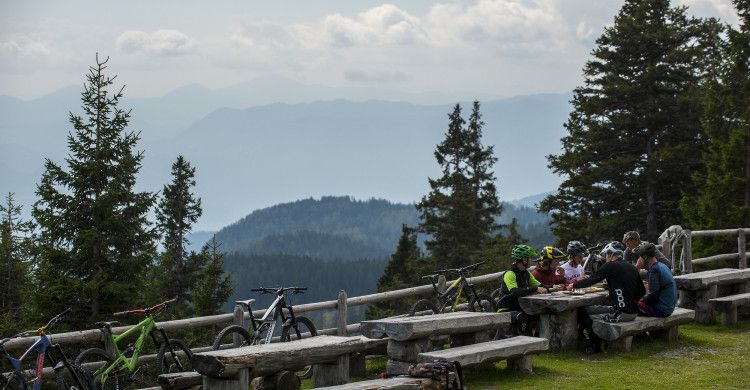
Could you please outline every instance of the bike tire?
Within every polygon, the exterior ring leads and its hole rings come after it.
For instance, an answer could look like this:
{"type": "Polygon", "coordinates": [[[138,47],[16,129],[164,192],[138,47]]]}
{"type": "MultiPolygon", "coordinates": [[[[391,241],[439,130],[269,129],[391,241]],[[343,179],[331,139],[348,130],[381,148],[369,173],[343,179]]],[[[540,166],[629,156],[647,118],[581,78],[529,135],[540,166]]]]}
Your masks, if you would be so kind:
{"type": "MultiPolygon", "coordinates": [[[[301,338],[317,337],[317,330],[314,324],[309,318],[302,316],[295,317],[297,329],[295,330],[294,325],[286,326],[282,329],[281,341],[285,342],[297,340],[301,338]],[[300,337],[297,336],[296,330],[300,332],[300,337]]],[[[313,373],[313,365],[307,366],[302,370],[297,372],[297,376],[301,379],[307,379],[312,377],[313,373]]]]}
{"type": "Polygon", "coordinates": [[[412,305],[409,311],[409,316],[413,316],[418,313],[428,311],[432,311],[432,313],[426,313],[429,314],[438,314],[440,311],[433,301],[426,299],[420,299],[412,305]]]}
{"type": "Polygon", "coordinates": [[[162,343],[159,348],[156,365],[157,375],[180,372],[188,372],[193,371],[192,361],[193,355],[191,350],[179,339],[169,339],[167,343],[162,343]],[[175,356],[172,355],[169,350],[169,345],[174,350],[175,356]]]}
{"type": "Polygon", "coordinates": [[[493,300],[493,301],[497,302],[500,298],[502,296],[502,292],[501,288],[496,288],[490,295],[490,296],[493,300]]]}
{"type": "Polygon", "coordinates": [[[251,345],[253,341],[253,337],[249,334],[247,330],[241,326],[237,325],[231,325],[221,330],[214,340],[212,347],[213,350],[217,350],[221,349],[221,345],[232,344],[234,340],[234,335],[239,335],[242,341],[241,346],[251,345]]]}
{"type": "Polygon", "coordinates": [[[104,361],[106,367],[114,362],[114,357],[103,349],[97,348],[91,348],[84,351],[77,356],[74,363],[77,366],[83,371],[85,376],[89,377],[92,384],[92,389],[109,390],[117,390],[119,387],[119,374],[118,370],[111,371],[107,379],[106,383],[101,383],[100,379],[94,375],[96,370],[92,371],[91,368],[87,367],[87,364],[91,363],[104,361]]]}
{"type": "Polygon", "coordinates": [[[0,390],[4,389],[7,390],[24,390],[24,386],[22,382],[22,378],[15,373],[11,373],[11,374],[7,376],[3,374],[0,374],[0,390]]]}
{"type": "Polygon", "coordinates": [[[90,373],[72,362],[68,362],[70,371],[66,368],[60,370],[56,372],[56,379],[58,390],[92,390],[96,388],[93,378],[90,373]],[[77,375],[81,381],[82,388],[79,388],[73,378],[73,374],[77,375]]]}
{"type": "Polygon", "coordinates": [[[472,297],[472,298],[469,302],[469,310],[472,311],[490,312],[493,313],[497,311],[496,304],[494,300],[490,295],[484,294],[477,294],[476,297],[472,297]]]}

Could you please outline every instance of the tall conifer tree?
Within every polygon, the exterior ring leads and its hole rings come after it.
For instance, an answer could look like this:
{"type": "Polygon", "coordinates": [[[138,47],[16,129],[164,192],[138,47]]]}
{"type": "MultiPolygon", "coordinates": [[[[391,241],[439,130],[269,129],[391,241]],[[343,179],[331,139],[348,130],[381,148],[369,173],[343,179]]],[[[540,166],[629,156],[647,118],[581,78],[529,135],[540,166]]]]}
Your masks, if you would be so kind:
{"type": "Polygon", "coordinates": [[[616,17],[612,26],[606,28],[584,69],[585,85],[576,88],[572,102],[574,109],[565,125],[569,134],[562,139],[564,153],[549,157],[550,167],[565,178],[556,194],[550,196],[541,203],[541,210],[552,213],[553,231],[561,241],[578,240],[593,242],[619,237],[626,230],[640,230],[648,240],[655,240],[662,228],[681,221],[682,217],[678,205],[682,192],[692,192],[695,187],[690,179],[691,172],[701,168],[701,153],[705,146],[705,138],[700,127],[701,108],[701,85],[713,61],[713,48],[720,26],[713,20],[703,21],[686,17],[685,7],[671,8],[668,0],[627,0],[616,17]]]}
{"type": "Polygon", "coordinates": [[[156,210],[157,220],[157,228],[163,239],[164,252],[159,255],[154,277],[155,290],[160,295],[159,299],[177,297],[184,307],[190,301],[189,290],[198,281],[201,265],[200,256],[190,256],[186,249],[188,242],[187,236],[202,214],[201,200],[193,195],[192,189],[195,185],[195,169],[181,154],[172,165],[172,182],[164,186],[161,199],[156,210]]]}
{"type": "Polygon", "coordinates": [[[437,147],[434,154],[438,163],[442,169],[442,176],[436,179],[429,179],[431,190],[416,206],[421,215],[420,231],[431,235],[426,244],[437,267],[458,267],[470,263],[487,243],[488,239],[497,232],[500,226],[495,222],[503,210],[496,193],[495,179],[492,167],[497,160],[493,155],[493,146],[483,146],[481,142],[483,123],[481,119],[479,102],[474,102],[468,125],[461,115],[461,107],[457,103],[449,117],[449,125],[445,138],[437,147]]]}
{"type": "MultiPolygon", "coordinates": [[[[681,205],[687,220],[686,225],[693,229],[713,229],[747,227],[750,222],[750,0],[734,0],[740,21],[738,28],[729,28],[726,41],[721,47],[722,59],[719,68],[718,78],[709,84],[703,128],[708,138],[708,149],[703,157],[706,167],[705,172],[698,171],[692,176],[698,188],[698,193],[686,192],[681,205]]],[[[712,253],[726,252],[719,248],[706,248],[712,253]]]]}
{"type": "Polygon", "coordinates": [[[200,316],[219,314],[221,308],[225,302],[232,293],[233,289],[230,276],[225,274],[223,266],[223,260],[225,255],[220,249],[220,245],[214,235],[211,241],[205,244],[200,254],[193,254],[193,256],[201,256],[203,265],[196,282],[191,290],[191,295],[193,302],[194,314],[200,316]]]}
{"type": "Polygon", "coordinates": [[[15,333],[25,325],[22,319],[25,312],[24,308],[26,293],[28,293],[29,274],[32,257],[33,239],[32,241],[33,225],[32,221],[23,221],[20,216],[22,208],[15,201],[13,193],[9,193],[6,197],[4,203],[0,205],[0,334],[5,335],[15,333]]]}
{"type": "Polygon", "coordinates": [[[37,188],[38,201],[34,205],[33,214],[40,228],[40,261],[37,269],[36,312],[40,317],[48,317],[72,306],[75,310],[70,320],[78,320],[78,327],[91,321],[109,317],[112,312],[138,305],[144,282],[144,274],[153,257],[155,235],[147,219],[147,214],[154,202],[154,196],[148,192],[136,192],[134,188],[143,157],[142,153],[135,150],[140,134],[127,130],[131,113],[119,107],[124,88],[112,91],[114,78],[104,74],[108,60],[101,62],[97,58],[96,65],[90,68],[81,96],[83,116],[69,114],[73,130],[68,136],[69,155],[66,160],[67,170],[47,158],[41,181],[37,188]]]}

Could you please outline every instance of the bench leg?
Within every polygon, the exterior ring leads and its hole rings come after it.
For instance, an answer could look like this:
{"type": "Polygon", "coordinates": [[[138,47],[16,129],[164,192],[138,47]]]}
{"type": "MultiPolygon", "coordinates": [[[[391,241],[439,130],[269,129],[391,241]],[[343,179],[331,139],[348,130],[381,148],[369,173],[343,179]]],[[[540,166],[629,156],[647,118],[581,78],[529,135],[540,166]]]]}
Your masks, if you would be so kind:
{"type": "Polygon", "coordinates": [[[416,362],[417,358],[420,353],[432,351],[432,342],[427,338],[422,339],[403,341],[389,340],[388,343],[387,352],[389,359],[394,360],[408,362],[416,362]]]}
{"type": "Polygon", "coordinates": [[[349,376],[354,377],[363,378],[367,376],[366,367],[366,355],[363,353],[354,353],[349,356],[349,376]]]}
{"type": "Polygon", "coordinates": [[[676,342],[679,338],[679,327],[680,326],[676,325],[653,333],[651,334],[657,335],[671,343],[672,342],[676,342]]]}
{"type": "Polygon", "coordinates": [[[738,307],[734,306],[721,313],[721,320],[723,325],[732,327],[737,325],[738,307]]]}
{"type": "Polygon", "coordinates": [[[684,308],[694,310],[695,306],[696,295],[694,291],[686,290],[679,290],[678,295],[678,300],[677,307],[684,308]]]}
{"type": "Polygon", "coordinates": [[[405,362],[396,360],[388,359],[386,366],[386,374],[389,376],[408,375],[409,367],[416,363],[410,362],[405,362]]]}
{"type": "Polygon", "coordinates": [[[489,331],[484,331],[473,333],[457,334],[451,335],[451,347],[457,347],[476,344],[484,342],[491,341],[494,337],[496,333],[496,329],[489,331]]]}
{"type": "Polygon", "coordinates": [[[630,352],[632,349],[632,342],[633,336],[626,336],[610,342],[608,344],[609,349],[626,352],[630,352]]]}
{"type": "Polygon", "coordinates": [[[705,290],[696,291],[695,314],[695,321],[700,323],[709,324],[714,321],[714,312],[713,305],[709,301],[709,300],[717,297],[717,285],[714,285],[705,290]]]}
{"type": "Polygon", "coordinates": [[[577,314],[576,310],[570,310],[556,314],[540,314],[540,337],[549,339],[549,345],[550,349],[573,348],[577,345],[578,338],[577,324],[577,314]]]}
{"type": "Polygon", "coordinates": [[[330,364],[324,364],[316,365],[313,371],[313,383],[314,387],[320,387],[340,385],[348,382],[349,378],[349,355],[339,356],[336,363],[330,364]]]}
{"type": "Polygon", "coordinates": [[[299,390],[301,385],[300,381],[295,372],[287,371],[283,371],[274,375],[255,379],[253,380],[254,390],[299,390]]]}
{"type": "Polygon", "coordinates": [[[520,373],[529,374],[533,373],[532,362],[532,355],[525,355],[520,357],[515,358],[507,359],[507,367],[512,370],[520,373]]]}
{"type": "Polygon", "coordinates": [[[231,378],[214,378],[203,375],[203,388],[206,390],[247,390],[249,386],[249,369],[245,368],[240,370],[236,376],[231,378]]]}

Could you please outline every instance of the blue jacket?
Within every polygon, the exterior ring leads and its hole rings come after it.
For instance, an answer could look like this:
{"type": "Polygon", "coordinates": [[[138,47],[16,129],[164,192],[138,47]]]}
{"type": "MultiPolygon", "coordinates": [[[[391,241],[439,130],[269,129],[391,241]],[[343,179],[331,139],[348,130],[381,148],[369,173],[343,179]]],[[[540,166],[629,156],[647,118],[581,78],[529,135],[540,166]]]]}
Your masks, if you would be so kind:
{"type": "Polygon", "coordinates": [[[674,310],[677,298],[677,291],[675,282],[670,269],[661,262],[657,262],[648,269],[648,277],[649,289],[648,294],[644,296],[643,300],[661,316],[666,317],[670,315],[674,310]]]}

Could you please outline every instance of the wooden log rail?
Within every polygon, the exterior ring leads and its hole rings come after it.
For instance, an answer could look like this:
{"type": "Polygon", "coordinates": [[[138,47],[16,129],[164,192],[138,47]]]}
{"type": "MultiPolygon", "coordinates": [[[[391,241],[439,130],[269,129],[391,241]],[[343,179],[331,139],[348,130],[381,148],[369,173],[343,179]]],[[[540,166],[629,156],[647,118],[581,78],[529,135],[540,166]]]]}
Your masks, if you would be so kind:
{"type": "MultiPolygon", "coordinates": [[[[666,230],[660,237],[661,242],[664,254],[668,257],[672,258],[674,263],[675,256],[672,251],[675,245],[679,242],[682,246],[682,252],[681,256],[682,266],[682,273],[692,273],[693,265],[704,264],[727,260],[738,260],[738,269],[743,269],[747,268],[747,259],[750,255],[747,249],[747,236],[750,235],[750,228],[725,229],[692,231],[687,229],[683,229],[679,226],[675,225],[666,230]],[[692,256],[692,239],[695,237],[720,237],[724,236],[737,236],[737,253],[721,254],[695,259],[692,256]],[[676,237],[675,232],[679,232],[676,237]]],[[[673,265],[673,269],[678,268],[673,265]]]]}

